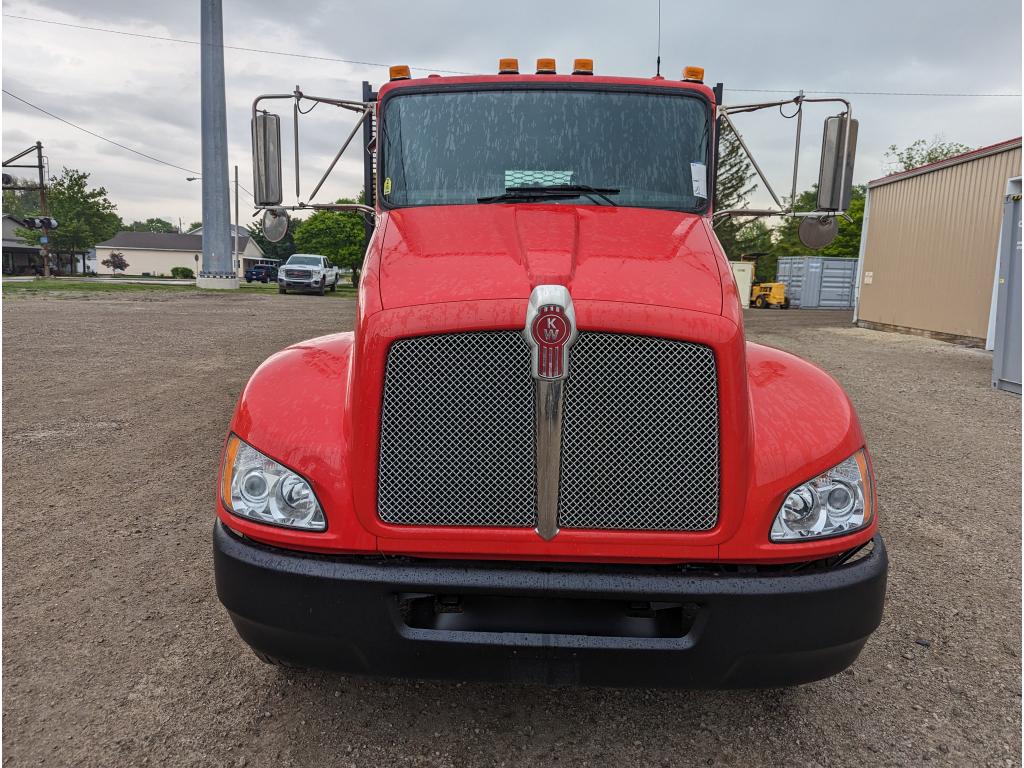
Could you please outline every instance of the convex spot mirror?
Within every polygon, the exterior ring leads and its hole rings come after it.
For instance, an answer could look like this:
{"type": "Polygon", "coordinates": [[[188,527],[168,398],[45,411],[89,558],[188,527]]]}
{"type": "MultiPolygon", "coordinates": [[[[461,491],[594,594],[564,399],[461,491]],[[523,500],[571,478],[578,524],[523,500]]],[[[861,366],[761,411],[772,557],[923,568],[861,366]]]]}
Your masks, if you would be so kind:
{"type": "Polygon", "coordinates": [[[289,217],[287,211],[282,208],[267,208],[264,212],[262,219],[262,227],[264,236],[271,242],[279,242],[286,236],[289,225],[289,217]]]}
{"type": "Polygon", "coordinates": [[[808,216],[802,218],[798,230],[798,236],[803,245],[810,249],[818,250],[825,247],[832,243],[838,234],[838,224],[835,216],[808,216]]]}
{"type": "Polygon", "coordinates": [[[275,114],[263,112],[256,115],[252,120],[252,147],[254,182],[254,199],[256,207],[274,206],[280,205],[283,199],[280,117],[275,114]]]}
{"type": "Polygon", "coordinates": [[[826,118],[823,133],[822,148],[818,184],[817,210],[834,212],[847,210],[851,198],[858,127],[858,121],[850,119],[844,114],[826,118]],[[849,138],[846,137],[846,127],[849,123],[849,138]]]}

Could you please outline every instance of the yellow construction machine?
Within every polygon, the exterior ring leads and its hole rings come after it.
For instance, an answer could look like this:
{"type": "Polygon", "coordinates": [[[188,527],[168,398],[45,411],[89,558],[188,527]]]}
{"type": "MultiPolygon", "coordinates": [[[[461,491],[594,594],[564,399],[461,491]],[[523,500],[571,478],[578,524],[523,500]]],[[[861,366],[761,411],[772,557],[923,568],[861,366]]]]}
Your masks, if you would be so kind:
{"type": "Polygon", "coordinates": [[[768,253],[761,252],[748,254],[740,258],[744,261],[753,261],[755,265],[754,272],[754,280],[751,285],[750,305],[756,308],[763,308],[776,307],[787,310],[790,306],[790,302],[786,295],[786,287],[784,283],[778,282],[757,282],[756,278],[758,261],[768,253]]]}

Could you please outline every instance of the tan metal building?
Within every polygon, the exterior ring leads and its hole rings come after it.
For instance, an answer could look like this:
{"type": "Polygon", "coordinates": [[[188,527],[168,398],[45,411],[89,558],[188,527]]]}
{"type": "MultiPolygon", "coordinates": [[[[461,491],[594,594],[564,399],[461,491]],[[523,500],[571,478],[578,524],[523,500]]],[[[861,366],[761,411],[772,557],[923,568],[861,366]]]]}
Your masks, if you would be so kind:
{"type": "Polygon", "coordinates": [[[983,347],[990,334],[991,310],[1003,202],[1009,179],[1021,176],[1021,137],[869,182],[862,237],[855,318],[861,327],[910,332],[983,347]]]}

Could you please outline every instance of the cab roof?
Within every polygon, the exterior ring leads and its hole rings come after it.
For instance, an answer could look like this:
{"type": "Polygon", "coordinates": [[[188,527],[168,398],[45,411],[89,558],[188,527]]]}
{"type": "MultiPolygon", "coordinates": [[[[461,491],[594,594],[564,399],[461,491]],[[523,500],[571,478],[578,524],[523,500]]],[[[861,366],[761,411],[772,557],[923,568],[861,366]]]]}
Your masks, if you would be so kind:
{"type": "Polygon", "coordinates": [[[712,88],[705,84],[691,81],[673,80],[658,76],[646,78],[595,75],[545,74],[492,74],[494,75],[448,76],[430,75],[426,77],[393,80],[380,86],[377,94],[380,99],[406,88],[435,88],[442,90],[447,87],[463,87],[477,85],[533,85],[537,84],[592,87],[603,85],[622,87],[654,88],[669,91],[684,91],[697,92],[714,104],[716,100],[712,88]]]}

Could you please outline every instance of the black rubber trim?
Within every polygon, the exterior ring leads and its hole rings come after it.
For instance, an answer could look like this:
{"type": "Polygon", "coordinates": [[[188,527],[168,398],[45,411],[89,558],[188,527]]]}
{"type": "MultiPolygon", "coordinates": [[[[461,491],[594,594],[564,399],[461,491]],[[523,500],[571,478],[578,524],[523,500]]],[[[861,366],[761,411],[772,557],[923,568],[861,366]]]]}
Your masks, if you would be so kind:
{"type": "Polygon", "coordinates": [[[869,554],[836,568],[769,575],[729,572],[693,573],[609,566],[567,569],[538,564],[472,563],[377,557],[329,557],[296,553],[260,545],[230,532],[218,521],[213,534],[217,592],[243,639],[259,654],[291,664],[370,675],[619,686],[721,688],[784,686],[808,682],[838,673],[851,664],[881,620],[887,577],[887,556],[880,536],[869,554]],[[659,605],[678,612],[659,623],[609,620],[607,635],[593,628],[601,616],[657,613],[659,605]],[[539,618],[556,605],[559,634],[537,631],[539,618]],[[418,601],[414,619],[407,612],[408,600],[418,601]]]}

